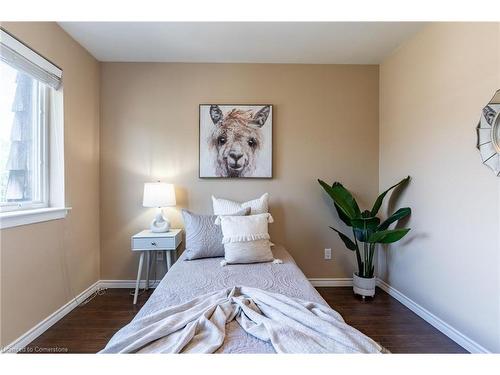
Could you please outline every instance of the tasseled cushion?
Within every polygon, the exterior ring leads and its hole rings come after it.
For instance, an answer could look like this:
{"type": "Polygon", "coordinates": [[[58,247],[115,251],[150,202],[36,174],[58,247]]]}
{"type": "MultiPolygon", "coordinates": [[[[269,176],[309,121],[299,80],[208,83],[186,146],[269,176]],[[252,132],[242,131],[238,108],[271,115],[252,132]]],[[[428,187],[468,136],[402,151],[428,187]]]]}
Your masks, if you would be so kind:
{"type": "Polygon", "coordinates": [[[228,264],[241,263],[253,263],[274,261],[275,265],[281,262],[274,259],[271,249],[270,237],[268,231],[268,224],[273,222],[272,216],[268,213],[260,214],[243,217],[229,216],[218,216],[216,223],[221,225],[223,236],[222,244],[224,244],[225,260],[221,262],[222,267],[228,264]]]}

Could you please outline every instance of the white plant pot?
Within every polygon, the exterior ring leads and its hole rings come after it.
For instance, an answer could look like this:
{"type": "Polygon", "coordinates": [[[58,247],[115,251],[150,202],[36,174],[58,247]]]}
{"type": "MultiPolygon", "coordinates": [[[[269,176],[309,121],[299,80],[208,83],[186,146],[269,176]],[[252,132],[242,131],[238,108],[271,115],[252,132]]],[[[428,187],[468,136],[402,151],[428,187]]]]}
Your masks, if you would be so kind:
{"type": "Polygon", "coordinates": [[[356,273],[353,273],[353,289],[354,293],[360,295],[364,297],[369,296],[367,297],[372,297],[375,295],[376,277],[368,278],[359,277],[356,273]]]}

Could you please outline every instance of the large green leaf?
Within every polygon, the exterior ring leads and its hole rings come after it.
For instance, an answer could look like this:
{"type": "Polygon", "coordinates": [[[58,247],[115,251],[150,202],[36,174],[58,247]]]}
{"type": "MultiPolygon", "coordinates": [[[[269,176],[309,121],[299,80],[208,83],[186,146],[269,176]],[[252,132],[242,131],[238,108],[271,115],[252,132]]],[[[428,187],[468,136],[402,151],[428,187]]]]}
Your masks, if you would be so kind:
{"type": "Polygon", "coordinates": [[[351,194],[343,185],[336,181],[332,186],[330,186],[322,180],[318,179],[318,181],[323,188],[329,195],[333,200],[334,202],[342,212],[346,216],[350,219],[356,218],[360,216],[360,211],[359,207],[357,203],[351,194]]]}
{"type": "Polygon", "coordinates": [[[351,223],[356,237],[359,241],[366,242],[371,234],[372,234],[380,223],[380,219],[377,217],[362,218],[364,217],[360,218],[352,219],[351,223]]]}
{"type": "Polygon", "coordinates": [[[342,233],[338,230],[332,227],[329,227],[337,233],[344,243],[346,247],[350,250],[355,251],[357,248],[356,244],[346,235],[342,233]]]}
{"type": "Polygon", "coordinates": [[[410,228],[403,228],[401,229],[385,230],[372,233],[369,238],[367,242],[374,243],[384,243],[382,244],[392,243],[398,241],[406,235],[410,230],[410,228]]]}
{"type": "Polygon", "coordinates": [[[336,203],[334,203],[335,208],[338,214],[340,219],[348,226],[351,227],[351,219],[343,213],[344,212],[340,209],[336,203]]]}
{"type": "Polygon", "coordinates": [[[379,195],[373,206],[371,210],[371,216],[376,216],[381,206],[384,199],[388,192],[399,185],[407,183],[410,179],[410,176],[408,176],[396,184],[392,186],[385,191],[379,195]]]}
{"type": "Polygon", "coordinates": [[[411,209],[408,207],[404,208],[401,208],[395,212],[383,222],[379,225],[377,229],[380,230],[385,230],[393,223],[411,214],[411,209]]]}

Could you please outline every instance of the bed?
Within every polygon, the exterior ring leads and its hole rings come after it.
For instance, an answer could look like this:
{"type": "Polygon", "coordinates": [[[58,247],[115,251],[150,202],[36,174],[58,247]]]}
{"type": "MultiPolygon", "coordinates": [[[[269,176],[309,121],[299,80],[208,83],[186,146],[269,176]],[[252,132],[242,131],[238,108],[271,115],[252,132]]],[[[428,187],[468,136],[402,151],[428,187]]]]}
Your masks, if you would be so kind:
{"type": "MultiPolygon", "coordinates": [[[[165,352],[165,348],[180,345],[177,339],[158,334],[165,310],[174,310],[184,313],[191,311],[191,302],[198,300],[197,306],[205,300],[207,294],[217,294],[221,291],[239,287],[265,294],[271,294],[285,299],[284,312],[295,297],[306,303],[298,309],[303,310],[306,305],[316,306],[315,310],[324,312],[319,315],[336,314],[333,326],[327,325],[325,329],[319,328],[323,320],[315,321],[308,326],[319,332],[325,332],[337,343],[342,343],[336,337],[346,336],[354,346],[365,350],[350,350],[346,352],[368,352],[377,353],[384,352],[384,349],[361,333],[344,323],[340,315],[331,309],[300,270],[289,253],[281,246],[273,246],[273,256],[280,259],[282,263],[269,262],[265,263],[221,265],[222,258],[208,258],[188,261],[184,252],[167,273],[149,299],[130,324],[123,328],[110,340],[103,353],[129,352],[148,353],[156,353],[165,352]],[[149,334],[157,335],[154,340],[145,341],[146,345],[138,345],[132,351],[121,351],[117,349],[120,345],[127,347],[129,340],[143,339],[149,334]],[[142,322],[153,319],[160,318],[144,326],[142,322]],[[338,327],[330,330],[336,323],[338,327]]],[[[212,346],[213,350],[206,352],[225,353],[277,353],[271,342],[261,340],[246,332],[239,321],[233,320],[221,326],[225,328],[225,333],[216,346],[212,346]]],[[[314,345],[320,345],[324,350],[327,346],[321,333],[318,342],[318,336],[301,335],[302,320],[298,318],[299,330],[281,330],[278,341],[289,343],[294,341],[303,346],[311,339],[314,345]],[[296,333],[288,337],[288,332],[296,333]]],[[[163,329],[178,330],[173,328],[179,321],[176,316],[169,324],[163,324],[163,329]]],[[[287,352],[304,352],[300,349],[287,352]]],[[[284,322],[280,318],[274,322],[284,322]]],[[[304,322],[309,319],[307,313],[304,322]]],[[[200,342],[206,343],[204,337],[200,342]]],[[[283,310],[278,309],[278,315],[283,310]]]]}

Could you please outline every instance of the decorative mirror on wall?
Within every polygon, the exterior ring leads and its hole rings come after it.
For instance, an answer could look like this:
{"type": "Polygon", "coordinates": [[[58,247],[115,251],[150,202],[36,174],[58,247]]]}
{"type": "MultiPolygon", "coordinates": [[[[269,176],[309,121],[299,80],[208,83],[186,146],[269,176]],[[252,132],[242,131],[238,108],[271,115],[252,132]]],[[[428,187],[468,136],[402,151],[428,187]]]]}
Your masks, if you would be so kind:
{"type": "Polygon", "coordinates": [[[482,113],[477,128],[477,148],[479,149],[483,164],[484,164],[491,168],[497,176],[500,176],[500,89],[495,94],[490,102],[482,109],[482,113]]]}

